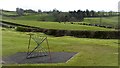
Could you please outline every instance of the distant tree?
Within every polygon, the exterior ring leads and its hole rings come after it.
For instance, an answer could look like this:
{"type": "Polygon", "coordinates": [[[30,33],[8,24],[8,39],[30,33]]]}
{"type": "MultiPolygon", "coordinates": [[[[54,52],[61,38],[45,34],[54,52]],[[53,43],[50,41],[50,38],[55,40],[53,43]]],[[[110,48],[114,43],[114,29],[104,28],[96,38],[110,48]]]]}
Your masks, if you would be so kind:
{"type": "Polygon", "coordinates": [[[90,17],[90,12],[87,8],[86,10],[86,16],[89,17],[90,17]]]}
{"type": "Polygon", "coordinates": [[[59,12],[59,9],[58,11],[56,8],[52,10],[54,11],[52,12],[59,12]]]}
{"type": "Polygon", "coordinates": [[[78,21],[83,21],[84,17],[83,16],[83,11],[79,10],[77,12],[77,17],[78,21]]]}
{"type": "Polygon", "coordinates": [[[56,19],[56,21],[61,22],[65,21],[64,20],[65,15],[63,13],[59,13],[55,15],[54,15],[56,19]]]}
{"type": "Polygon", "coordinates": [[[61,22],[65,22],[65,18],[66,20],[65,15],[63,12],[61,12],[57,14],[56,17],[56,21],[61,22]]]}
{"type": "Polygon", "coordinates": [[[52,15],[56,17],[58,13],[59,14],[60,13],[59,10],[55,9],[53,9],[52,13],[54,14],[52,15]]]}
{"type": "Polygon", "coordinates": [[[99,11],[97,13],[99,18],[101,16],[101,12],[99,11]]]}
{"type": "Polygon", "coordinates": [[[83,11],[83,17],[87,17],[86,12],[87,11],[83,11]]]}
{"type": "Polygon", "coordinates": [[[95,16],[95,12],[96,11],[92,10],[91,9],[90,14],[91,17],[95,17],[96,15],[95,16]]]}
{"type": "Polygon", "coordinates": [[[112,16],[113,15],[113,11],[109,11],[109,16],[112,16]]]}
{"type": "Polygon", "coordinates": [[[39,9],[38,12],[39,13],[43,12],[39,9]]]}
{"type": "Polygon", "coordinates": [[[82,21],[84,19],[84,15],[83,11],[79,10],[75,11],[76,10],[72,11],[69,11],[70,17],[70,21],[73,21],[71,20],[76,21],[82,21]]]}
{"type": "Polygon", "coordinates": [[[71,22],[76,22],[77,21],[75,17],[72,17],[68,20],[71,22]]]}
{"type": "Polygon", "coordinates": [[[38,13],[36,11],[31,9],[26,9],[28,10],[24,10],[24,12],[29,13],[38,13]]]}
{"type": "Polygon", "coordinates": [[[64,22],[69,22],[70,16],[69,15],[65,15],[64,20],[64,22]]]}
{"type": "Polygon", "coordinates": [[[16,11],[19,16],[25,15],[24,14],[24,10],[21,8],[16,8],[16,11]]]}

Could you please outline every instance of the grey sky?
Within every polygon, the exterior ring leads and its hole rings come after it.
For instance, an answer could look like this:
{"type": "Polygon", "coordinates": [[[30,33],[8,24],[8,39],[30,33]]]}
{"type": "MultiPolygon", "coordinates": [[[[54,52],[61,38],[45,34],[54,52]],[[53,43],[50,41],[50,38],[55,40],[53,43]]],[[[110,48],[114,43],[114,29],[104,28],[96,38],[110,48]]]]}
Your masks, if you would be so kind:
{"type": "Polygon", "coordinates": [[[8,10],[16,10],[17,7],[25,9],[32,9],[37,11],[39,9],[43,10],[41,11],[46,11],[53,10],[55,8],[61,11],[77,10],[79,9],[84,10],[88,9],[90,10],[103,11],[101,10],[108,11],[118,11],[118,4],[119,0],[0,0],[0,8],[8,10]]]}

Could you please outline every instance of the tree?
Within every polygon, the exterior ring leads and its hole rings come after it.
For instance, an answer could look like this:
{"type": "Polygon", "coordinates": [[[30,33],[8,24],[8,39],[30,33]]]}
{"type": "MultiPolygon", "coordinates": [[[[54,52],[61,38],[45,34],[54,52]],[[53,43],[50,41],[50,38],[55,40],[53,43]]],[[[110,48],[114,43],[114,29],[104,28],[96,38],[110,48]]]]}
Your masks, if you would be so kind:
{"type": "Polygon", "coordinates": [[[109,16],[112,16],[113,15],[113,11],[110,11],[109,14],[109,16]]]}
{"type": "Polygon", "coordinates": [[[39,9],[38,12],[39,13],[43,12],[39,9]]]}
{"type": "Polygon", "coordinates": [[[68,20],[71,22],[76,22],[77,21],[75,17],[72,17],[68,20]]]}
{"type": "Polygon", "coordinates": [[[21,8],[16,8],[16,11],[19,16],[25,15],[24,14],[24,10],[21,8]]]}
{"type": "Polygon", "coordinates": [[[64,12],[61,12],[57,14],[56,15],[55,19],[56,17],[56,21],[61,22],[65,22],[69,21],[70,16],[69,18],[69,16],[70,15],[64,12]]]}
{"type": "Polygon", "coordinates": [[[93,10],[91,10],[90,15],[91,17],[95,17],[96,15],[95,16],[95,11],[93,10]]]}
{"type": "Polygon", "coordinates": [[[77,13],[77,17],[78,21],[83,21],[84,17],[83,19],[83,12],[80,10],[78,10],[77,13]]]}
{"type": "Polygon", "coordinates": [[[90,17],[90,12],[87,8],[86,10],[86,16],[89,17],[90,17]]]}
{"type": "Polygon", "coordinates": [[[24,12],[29,13],[36,13],[36,11],[31,9],[26,9],[28,10],[24,10],[24,12]]]}
{"type": "Polygon", "coordinates": [[[83,17],[87,17],[86,12],[87,11],[83,11],[83,17]]]}

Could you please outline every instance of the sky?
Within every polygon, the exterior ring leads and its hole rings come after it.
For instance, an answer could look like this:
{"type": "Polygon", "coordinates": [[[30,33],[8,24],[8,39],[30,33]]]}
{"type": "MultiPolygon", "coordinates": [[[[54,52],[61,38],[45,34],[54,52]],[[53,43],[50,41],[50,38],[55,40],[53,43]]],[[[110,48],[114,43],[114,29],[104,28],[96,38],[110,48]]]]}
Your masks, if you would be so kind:
{"type": "Polygon", "coordinates": [[[15,11],[16,9],[16,8],[31,9],[38,11],[36,10],[41,9],[43,11],[49,11],[55,9],[55,8],[61,11],[67,11],[80,10],[78,9],[82,10],[86,10],[86,9],[98,11],[104,11],[102,10],[107,11],[118,11],[118,4],[119,0],[0,0],[0,9],[15,11]]]}

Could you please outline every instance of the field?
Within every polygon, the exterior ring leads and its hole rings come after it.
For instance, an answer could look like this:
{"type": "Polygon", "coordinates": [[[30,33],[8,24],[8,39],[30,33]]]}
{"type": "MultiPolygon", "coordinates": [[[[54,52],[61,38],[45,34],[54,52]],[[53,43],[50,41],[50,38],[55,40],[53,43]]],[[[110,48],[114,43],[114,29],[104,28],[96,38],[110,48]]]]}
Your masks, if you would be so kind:
{"type": "MultiPolygon", "coordinates": [[[[9,21],[15,23],[22,24],[26,25],[39,27],[42,28],[52,29],[71,30],[85,30],[100,31],[109,31],[113,30],[112,31],[116,29],[113,29],[118,27],[118,18],[117,16],[109,17],[102,17],[102,20],[100,24],[100,19],[99,17],[89,18],[84,18],[84,21],[80,22],[72,22],[76,24],[71,24],[70,22],[66,22],[66,24],[63,23],[65,22],[58,23],[60,22],[54,22],[55,19],[52,15],[52,14],[43,13],[39,14],[28,14],[28,16],[26,12],[25,14],[26,14],[25,16],[11,17],[6,17],[4,16],[3,15],[2,20],[9,21]],[[94,24],[98,24],[99,26],[99,24],[107,26],[109,26],[113,27],[112,29],[100,27],[95,26],[81,25],[77,25],[81,23],[94,24]]],[[[16,13],[14,12],[3,12],[3,14],[7,15],[11,15],[16,13]]]]}
{"type": "MultiPolygon", "coordinates": [[[[39,34],[47,36],[50,47],[51,52],[78,52],[71,60],[66,63],[61,63],[43,64],[45,63],[39,64],[9,64],[7,65],[20,66],[118,66],[118,43],[119,45],[118,39],[104,39],[86,38],[78,38],[70,36],[66,36],[58,37],[50,36],[43,33],[37,32],[32,32],[35,34],[39,34]]],[[[117,31],[113,28],[106,28],[95,26],[84,25],[80,25],[80,23],[96,24],[100,24],[100,18],[85,18],[84,21],[80,22],[73,22],[73,24],[70,23],[72,22],[60,22],[62,23],[56,22],[52,22],[54,21],[54,17],[51,16],[53,15],[43,14],[27,14],[27,12],[25,16],[21,16],[15,17],[13,16],[17,14],[14,12],[4,12],[5,15],[8,15],[8,18],[7,16],[3,16],[1,20],[10,22],[19,24],[26,25],[43,28],[48,29],[65,30],[72,30],[89,31],[117,31]],[[43,20],[48,20],[46,21],[41,21],[43,20]]],[[[29,37],[27,34],[30,32],[19,32],[17,31],[13,28],[0,28],[0,29],[2,32],[2,51],[3,55],[2,56],[4,57],[12,55],[18,52],[27,52],[28,39],[29,37]]],[[[117,27],[118,23],[117,16],[115,17],[104,17],[103,16],[101,25],[105,25],[107,26],[109,25],[113,27],[117,27]]],[[[34,47],[35,43],[32,43],[32,47],[34,47]]],[[[44,42],[43,45],[45,45],[44,42]]]]}
{"type": "MultiPolygon", "coordinates": [[[[83,22],[87,23],[96,24],[107,25],[115,27],[117,27],[118,23],[118,16],[113,16],[111,17],[102,17],[101,20],[101,24],[100,21],[100,17],[94,17],[84,18],[84,21],[83,22]]],[[[44,20],[49,21],[54,21],[55,19],[52,15],[52,14],[43,13],[39,14],[29,14],[31,13],[27,14],[29,13],[24,13],[25,15],[26,16],[16,17],[12,19],[23,20],[29,20],[40,21],[44,20]]],[[[5,15],[17,15],[17,13],[15,12],[11,12],[13,11],[7,12],[3,11],[2,13],[5,15]]]]}
{"type": "Polygon", "coordinates": [[[102,17],[101,24],[100,21],[100,17],[92,18],[86,18],[85,17],[84,22],[95,24],[108,25],[114,27],[118,27],[118,17],[116,16],[112,16],[114,17],[102,17]]]}
{"type": "MultiPolygon", "coordinates": [[[[57,66],[55,65],[62,66],[117,66],[118,60],[117,62],[118,58],[118,40],[110,39],[98,39],[82,38],[76,38],[68,36],[60,37],[56,37],[48,36],[49,44],[52,52],[64,52],[62,51],[69,52],[78,52],[78,54],[68,62],[66,63],[62,63],[46,64],[29,64],[33,66],[35,65],[39,66],[44,65],[42,66],[47,65],[49,66],[50,65],[57,66]]],[[[17,52],[26,52],[27,47],[28,43],[28,38],[26,31],[25,33],[23,32],[17,32],[13,30],[9,29],[4,29],[3,31],[2,29],[3,39],[2,37],[3,41],[2,45],[3,47],[3,56],[6,56],[11,55],[17,52]],[[15,43],[10,43],[13,42],[15,43]]],[[[22,64],[23,66],[27,64],[22,64]]],[[[29,65],[28,63],[27,65],[29,65]]]]}
{"type": "Polygon", "coordinates": [[[12,11],[4,11],[0,13],[3,13],[1,14],[8,15],[17,15],[17,13],[12,11]]]}
{"type": "MultiPolygon", "coordinates": [[[[99,31],[113,31],[116,29],[112,29],[100,27],[92,26],[82,25],[74,24],[70,24],[70,22],[66,22],[66,23],[65,25],[63,21],[62,23],[56,22],[48,22],[38,21],[34,20],[37,18],[34,18],[32,19],[28,17],[28,19],[26,18],[22,20],[23,19],[16,18],[18,19],[14,18],[16,19],[12,18],[3,17],[4,22],[5,21],[12,22],[14,23],[27,25],[32,26],[43,28],[52,29],[65,30],[86,30],[99,31]],[[27,20],[30,19],[32,20],[27,20]]],[[[77,23],[84,23],[82,22],[74,22],[77,23]]]]}

